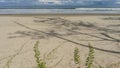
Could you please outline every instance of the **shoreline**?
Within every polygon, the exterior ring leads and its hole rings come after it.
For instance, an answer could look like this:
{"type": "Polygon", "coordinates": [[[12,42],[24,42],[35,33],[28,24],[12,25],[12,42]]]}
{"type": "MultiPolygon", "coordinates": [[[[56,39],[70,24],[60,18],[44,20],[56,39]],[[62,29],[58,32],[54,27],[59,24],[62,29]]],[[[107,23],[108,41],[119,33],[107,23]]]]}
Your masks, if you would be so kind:
{"type": "Polygon", "coordinates": [[[120,16],[120,14],[88,14],[84,13],[86,14],[0,14],[0,16],[104,16],[102,15],[107,16],[120,16]]]}

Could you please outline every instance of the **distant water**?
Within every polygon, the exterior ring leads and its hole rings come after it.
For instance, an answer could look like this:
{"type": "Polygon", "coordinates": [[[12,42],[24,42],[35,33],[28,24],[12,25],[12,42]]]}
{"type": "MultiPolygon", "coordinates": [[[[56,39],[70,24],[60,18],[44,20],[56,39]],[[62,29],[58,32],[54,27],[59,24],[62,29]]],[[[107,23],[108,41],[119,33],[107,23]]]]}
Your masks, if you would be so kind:
{"type": "Polygon", "coordinates": [[[120,8],[77,8],[75,9],[0,9],[0,14],[120,14],[120,8]]]}

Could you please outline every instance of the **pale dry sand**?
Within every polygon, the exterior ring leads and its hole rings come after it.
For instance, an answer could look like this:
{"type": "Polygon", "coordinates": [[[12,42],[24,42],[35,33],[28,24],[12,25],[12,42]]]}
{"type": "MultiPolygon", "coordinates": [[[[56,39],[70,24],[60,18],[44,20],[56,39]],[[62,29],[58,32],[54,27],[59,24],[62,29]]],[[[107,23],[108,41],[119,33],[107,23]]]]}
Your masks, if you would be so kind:
{"type": "Polygon", "coordinates": [[[90,43],[94,48],[95,46],[95,55],[94,64],[96,65],[107,66],[113,64],[119,64],[119,65],[114,68],[120,68],[120,21],[120,16],[118,15],[114,16],[110,15],[1,15],[0,18],[0,68],[8,68],[4,66],[10,65],[9,66],[9,68],[36,68],[36,63],[33,49],[35,42],[39,40],[40,44],[39,45],[39,49],[41,53],[42,58],[50,52],[50,51],[58,46],[60,46],[55,52],[55,53],[51,59],[46,61],[48,67],[52,66],[56,63],[62,58],[62,61],[56,66],[52,68],[76,68],[75,64],[74,63],[73,56],[74,48],[77,47],[80,49],[81,60],[81,64],[82,68],[85,68],[85,62],[86,58],[88,55],[88,47],[85,46],[89,44],[90,43]],[[26,28],[18,24],[16,24],[16,22],[22,24],[31,28],[33,29],[30,29],[26,28]],[[49,33],[50,35],[39,32],[40,31],[41,31],[49,33]],[[15,55],[18,51],[20,53],[16,55],[15,55]],[[57,35],[58,37],[53,37],[57,35]],[[31,30],[34,29],[36,30],[31,30]],[[10,58],[13,57],[12,59],[10,58]]]}

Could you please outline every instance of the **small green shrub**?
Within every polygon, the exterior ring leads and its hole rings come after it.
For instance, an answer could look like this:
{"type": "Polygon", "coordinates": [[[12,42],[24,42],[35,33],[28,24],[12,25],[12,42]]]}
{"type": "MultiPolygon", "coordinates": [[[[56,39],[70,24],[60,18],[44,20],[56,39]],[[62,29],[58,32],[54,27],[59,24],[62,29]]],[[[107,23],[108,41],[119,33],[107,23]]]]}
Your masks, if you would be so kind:
{"type": "Polygon", "coordinates": [[[46,68],[46,63],[41,59],[40,58],[40,52],[38,48],[39,44],[38,40],[34,46],[35,57],[36,59],[37,64],[37,68],[46,68]]]}
{"type": "Polygon", "coordinates": [[[92,68],[92,66],[94,59],[94,49],[89,43],[89,52],[88,56],[86,60],[86,64],[87,68],[92,68]]]}
{"type": "Polygon", "coordinates": [[[74,61],[77,66],[78,64],[78,68],[80,68],[80,61],[81,63],[80,58],[80,53],[78,48],[76,47],[74,50],[74,61]]]}

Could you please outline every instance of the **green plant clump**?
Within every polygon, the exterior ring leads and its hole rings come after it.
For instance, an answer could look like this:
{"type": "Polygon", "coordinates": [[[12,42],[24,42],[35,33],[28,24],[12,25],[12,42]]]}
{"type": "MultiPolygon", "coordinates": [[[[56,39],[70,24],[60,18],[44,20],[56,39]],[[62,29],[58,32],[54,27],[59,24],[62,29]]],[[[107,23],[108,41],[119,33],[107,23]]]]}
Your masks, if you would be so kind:
{"type": "Polygon", "coordinates": [[[38,48],[39,44],[38,40],[34,46],[35,57],[36,59],[37,64],[37,68],[46,68],[46,65],[45,67],[46,63],[41,59],[40,58],[40,52],[38,48]]]}
{"type": "Polygon", "coordinates": [[[86,60],[86,64],[87,68],[92,68],[92,66],[94,59],[94,48],[93,47],[89,45],[89,52],[88,56],[86,60]]]}
{"type": "Polygon", "coordinates": [[[78,48],[76,47],[74,50],[74,61],[77,66],[78,64],[78,68],[80,68],[80,53],[78,48]]]}

